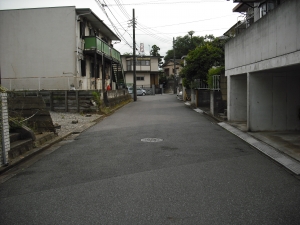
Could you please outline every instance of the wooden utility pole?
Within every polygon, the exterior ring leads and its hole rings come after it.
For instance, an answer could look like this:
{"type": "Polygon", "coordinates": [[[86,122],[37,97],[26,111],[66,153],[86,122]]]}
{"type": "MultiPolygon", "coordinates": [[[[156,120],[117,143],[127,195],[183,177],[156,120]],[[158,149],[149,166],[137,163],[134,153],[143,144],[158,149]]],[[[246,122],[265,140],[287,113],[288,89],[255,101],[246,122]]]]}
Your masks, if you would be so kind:
{"type": "Polygon", "coordinates": [[[133,22],[132,20],[133,24],[133,89],[134,101],[137,101],[136,84],[136,51],[135,34],[135,11],[133,8],[133,22]]]}
{"type": "Polygon", "coordinates": [[[177,83],[177,79],[178,79],[176,75],[176,69],[175,54],[175,40],[173,36],[173,56],[174,70],[173,68],[174,72],[173,70],[174,76],[174,80],[173,91],[175,94],[175,88],[176,88],[178,84],[177,83]]]}
{"type": "Polygon", "coordinates": [[[176,70],[175,57],[175,40],[173,36],[173,56],[174,70],[173,68],[174,72],[173,70],[174,76],[175,78],[176,74],[176,70]]]}

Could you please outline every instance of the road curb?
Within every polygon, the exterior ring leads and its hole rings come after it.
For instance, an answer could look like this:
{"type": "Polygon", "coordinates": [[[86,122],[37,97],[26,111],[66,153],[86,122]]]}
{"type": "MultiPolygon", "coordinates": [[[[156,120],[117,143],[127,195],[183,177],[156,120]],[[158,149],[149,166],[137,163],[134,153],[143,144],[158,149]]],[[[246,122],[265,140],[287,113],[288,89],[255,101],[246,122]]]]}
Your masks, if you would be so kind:
{"type": "MultiPolygon", "coordinates": [[[[235,135],[259,151],[284,167],[290,171],[294,174],[298,176],[300,175],[300,163],[296,160],[289,156],[285,154],[280,152],[281,151],[277,149],[262,141],[255,138],[249,134],[238,129],[233,127],[227,123],[202,110],[198,108],[192,110],[202,114],[210,117],[216,120],[218,125],[235,135]]],[[[191,107],[190,103],[186,102],[185,105],[191,107]]]]}
{"type": "Polygon", "coordinates": [[[224,122],[218,123],[218,125],[222,127],[231,133],[235,135],[249,144],[270,158],[283,166],[296,175],[300,175],[300,163],[294,159],[280,152],[275,148],[255,138],[249,134],[241,131],[239,129],[235,128],[228,124],[224,122]]]}

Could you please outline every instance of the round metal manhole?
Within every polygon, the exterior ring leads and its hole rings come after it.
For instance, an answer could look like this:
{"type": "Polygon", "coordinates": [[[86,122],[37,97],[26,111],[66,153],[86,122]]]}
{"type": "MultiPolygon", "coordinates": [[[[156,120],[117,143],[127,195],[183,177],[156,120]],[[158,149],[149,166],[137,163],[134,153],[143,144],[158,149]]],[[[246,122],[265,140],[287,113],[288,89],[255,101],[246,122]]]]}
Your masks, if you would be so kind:
{"type": "Polygon", "coordinates": [[[163,141],[163,139],[157,138],[144,138],[140,140],[143,142],[159,142],[163,141]]]}

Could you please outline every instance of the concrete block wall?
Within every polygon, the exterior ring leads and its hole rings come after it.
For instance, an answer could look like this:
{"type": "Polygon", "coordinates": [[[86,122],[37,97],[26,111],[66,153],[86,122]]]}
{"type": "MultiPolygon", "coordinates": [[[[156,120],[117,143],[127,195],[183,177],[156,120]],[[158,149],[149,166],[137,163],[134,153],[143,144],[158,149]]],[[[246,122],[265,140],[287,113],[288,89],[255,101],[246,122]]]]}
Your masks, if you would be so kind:
{"type": "Polygon", "coordinates": [[[0,93],[0,126],[1,130],[0,135],[1,136],[0,141],[1,142],[0,147],[0,161],[1,159],[0,165],[1,167],[7,164],[8,162],[8,152],[10,149],[9,127],[8,116],[7,98],[7,94],[5,93],[0,93]]]}

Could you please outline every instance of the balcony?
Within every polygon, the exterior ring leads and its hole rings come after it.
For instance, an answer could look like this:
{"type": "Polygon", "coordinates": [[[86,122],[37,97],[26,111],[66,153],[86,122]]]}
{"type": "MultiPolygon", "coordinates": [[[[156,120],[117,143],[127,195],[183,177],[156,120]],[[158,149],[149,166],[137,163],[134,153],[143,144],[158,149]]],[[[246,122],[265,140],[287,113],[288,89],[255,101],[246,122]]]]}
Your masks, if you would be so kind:
{"type": "Polygon", "coordinates": [[[112,59],[116,61],[121,62],[120,53],[115,49],[111,47],[99,38],[98,37],[90,36],[84,38],[85,42],[84,47],[84,51],[89,52],[93,51],[92,52],[96,51],[99,54],[104,53],[106,57],[112,58],[112,59]]]}

